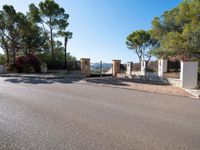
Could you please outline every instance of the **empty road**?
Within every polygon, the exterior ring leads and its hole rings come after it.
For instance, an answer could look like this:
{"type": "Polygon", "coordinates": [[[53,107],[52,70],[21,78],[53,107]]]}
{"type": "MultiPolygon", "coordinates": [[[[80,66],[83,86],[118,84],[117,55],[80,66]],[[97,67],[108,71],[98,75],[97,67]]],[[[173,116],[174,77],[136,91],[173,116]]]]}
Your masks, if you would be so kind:
{"type": "Polygon", "coordinates": [[[22,78],[0,78],[0,150],[200,150],[200,101],[188,98],[157,94],[145,92],[93,85],[84,84],[65,80],[49,80],[22,78]]]}

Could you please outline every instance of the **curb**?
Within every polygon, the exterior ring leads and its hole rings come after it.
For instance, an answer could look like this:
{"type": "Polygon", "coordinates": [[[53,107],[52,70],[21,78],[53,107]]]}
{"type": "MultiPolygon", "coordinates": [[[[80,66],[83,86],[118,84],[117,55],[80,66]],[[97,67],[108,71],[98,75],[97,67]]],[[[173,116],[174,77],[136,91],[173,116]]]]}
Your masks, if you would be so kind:
{"type": "Polygon", "coordinates": [[[200,94],[199,94],[194,91],[190,89],[181,88],[184,90],[192,95],[194,95],[190,98],[200,99],[200,94]]]}

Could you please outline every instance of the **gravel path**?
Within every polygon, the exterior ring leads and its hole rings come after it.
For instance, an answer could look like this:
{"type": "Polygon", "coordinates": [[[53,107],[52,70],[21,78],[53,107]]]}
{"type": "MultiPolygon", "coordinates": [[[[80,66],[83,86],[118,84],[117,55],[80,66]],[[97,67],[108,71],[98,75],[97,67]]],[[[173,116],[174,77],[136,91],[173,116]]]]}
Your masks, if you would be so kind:
{"type": "Polygon", "coordinates": [[[141,91],[156,93],[171,95],[174,95],[188,97],[194,97],[189,93],[185,91],[185,90],[181,88],[168,85],[161,85],[157,83],[141,83],[134,81],[130,79],[126,79],[112,78],[92,78],[82,81],[82,83],[84,83],[93,84],[103,86],[107,86],[119,88],[131,89],[141,91]]]}

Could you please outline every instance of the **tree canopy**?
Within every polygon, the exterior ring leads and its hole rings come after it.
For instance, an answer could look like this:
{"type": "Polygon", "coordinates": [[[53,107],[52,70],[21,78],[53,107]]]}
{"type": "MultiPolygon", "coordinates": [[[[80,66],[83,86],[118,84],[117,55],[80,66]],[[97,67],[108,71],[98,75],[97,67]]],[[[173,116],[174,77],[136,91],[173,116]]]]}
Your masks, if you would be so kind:
{"type": "Polygon", "coordinates": [[[200,5],[200,1],[198,0],[185,0],[177,7],[171,10],[164,12],[162,16],[158,17],[155,17],[153,21],[152,22],[152,36],[159,41],[160,45],[160,46],[153,50],[151,53],[159,57],[176,56],[178,56],[189,59],[195,59],[200,57],[200,5]]]}
{"type": "Polygon", "coordinates": [[[55,38],[59,36],[64,36],[67,31],[66,30],[67,27],[69,23],[68,22],[69,15],[66,12],[65,14],[65,10],[61,7],[53,0],[45,0],[44,2],[42,1],[40,2],[38,7],[33,4],[33,3],[29,5],[29,14],[28,12],[29,17],[32,21],[33,22],[37,23],[43,30],[43,31],[47,36],[49,40],[49,45],[51,49],[52,57],[52,59],[55,59],[55,38]]]}
{"type": "Polygon", "coordinates": [[[139,31],[135,31],[128,36],[126,42],[126,44],[129,49],[133,49],[136,53],[138,57],[139,61],[140,62],[147,59],[147,61],[149,61],[151,57],[151,56],[148,52],[148,50],[152,48],[155,44],[155,40],[153,40],[150,34],[150,31],[138,30],[139,31]]]}
{"type": "MultiPolygon", "coordinates": [[[[63,65],[65,57],[65,52],[66,40],[72,38],[72,32],[67,31],[68,24],[68,20],[69,16],[62,7],[61,7],[53,0],[46,0],[40,2],[38,6],[35,6],[35,4],[29,4],[29,10],[26,14],[21,12],[17,12],[12,5],[4,5],[0,13],[0,47],[4,50],[6,58],[6,63],[8,66],[16,64],[16,60],[18,57],[25,58],[21,56],[36,55],[47,63],[55,65],[54,69],[56,69],[56,62],[63,65]],[[60,37],[64,37],[63,42],[60,41],[60,37]]],[[[66,58],[71,57],[68,53],[66,58]]],[[[73,60],[75,60],[73,56],[73,60]]]]}

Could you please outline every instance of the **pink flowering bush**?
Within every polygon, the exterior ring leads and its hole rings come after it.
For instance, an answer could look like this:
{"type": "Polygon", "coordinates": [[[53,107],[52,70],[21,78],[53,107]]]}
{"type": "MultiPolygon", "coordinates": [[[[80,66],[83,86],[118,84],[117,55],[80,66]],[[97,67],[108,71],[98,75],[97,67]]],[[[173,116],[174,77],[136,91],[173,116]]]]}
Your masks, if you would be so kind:
{"type": "Polygon", "coordinates": [[[40,64],[41,62],[39,58],[35,55],[27,55],[25,56],[21,56],[16,59],[16,63],[14,65],[14,70],[16,70],[16,72],[23,73],[29,73],[40,72],[40,64]]]}

